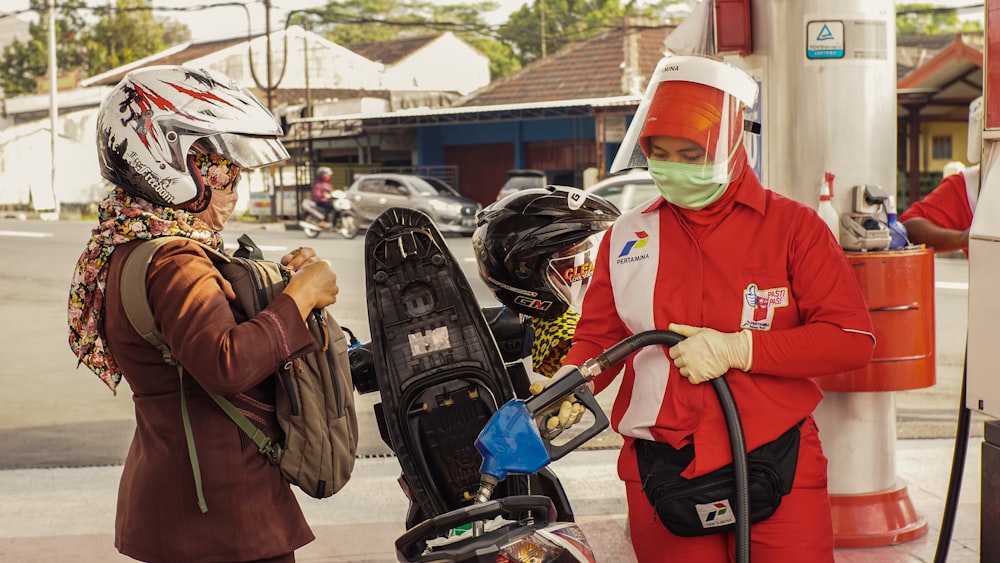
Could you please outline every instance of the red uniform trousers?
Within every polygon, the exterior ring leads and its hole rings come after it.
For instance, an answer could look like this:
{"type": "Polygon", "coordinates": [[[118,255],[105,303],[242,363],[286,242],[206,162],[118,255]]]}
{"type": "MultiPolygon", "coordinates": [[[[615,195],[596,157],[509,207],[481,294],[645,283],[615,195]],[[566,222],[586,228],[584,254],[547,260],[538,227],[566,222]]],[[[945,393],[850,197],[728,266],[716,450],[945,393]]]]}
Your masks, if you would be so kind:
{"type": "MultiPolygon", "coordinates": [[[[827,487],[827,458],[823,455],[817,427],[810,415],[801,426],[801,438],[797,468],[792,491],[784,497],[778,510],[768,519],[751,526],[751,552],[754,563],[786,563],[790,561],[817,563],[833,563],[833,531],[830,502],[827,487]]],[[[691,562],[706,563],[727,563],[735,561],[735,532],[695,537],[682,537],[672,534],[660,521],[638,481],[626,481],[629,526],[632,544],[639,563],[691,562]]]]}

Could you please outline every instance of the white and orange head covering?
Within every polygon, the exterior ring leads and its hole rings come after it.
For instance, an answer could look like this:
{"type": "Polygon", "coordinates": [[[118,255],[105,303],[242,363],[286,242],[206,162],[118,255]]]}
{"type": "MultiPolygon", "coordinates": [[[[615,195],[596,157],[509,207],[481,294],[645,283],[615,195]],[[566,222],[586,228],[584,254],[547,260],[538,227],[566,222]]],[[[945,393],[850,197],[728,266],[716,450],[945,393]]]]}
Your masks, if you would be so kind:
{"type": "Polygon", "coordinates": [[[690,140],[705,148],[712,161],[705,163],[715,166],[720,178],[728,177],[729,161],[742,140],[744,107],[753,105],[758,89],[756,81],[743,71],[718,60],[702,56],[668,55],[658,63],[611,167],[611,173],[630,168],[647,166],[646,155],[649,149],[649,140],[656,136],[678,137],[690,140]]]}

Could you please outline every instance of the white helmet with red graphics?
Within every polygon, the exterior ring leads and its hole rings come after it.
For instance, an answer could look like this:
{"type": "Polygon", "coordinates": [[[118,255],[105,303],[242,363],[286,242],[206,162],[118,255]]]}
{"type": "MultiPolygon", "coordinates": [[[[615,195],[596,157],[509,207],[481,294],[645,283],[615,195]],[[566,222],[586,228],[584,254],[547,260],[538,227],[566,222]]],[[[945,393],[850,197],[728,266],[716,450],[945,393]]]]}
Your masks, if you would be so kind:
{"type": "Polygon", "coordinates": [[[218,154],[243,169],[252,169],[286,160],[289,155],[279,139],[283,133],[278,122],[254,95],[230,78],[218,72],[175,66],[152,66],[129,72],[102,102],[97,121],[97,145],[102,176],[132,194],[157,204],[199,212],[208,206],[212,190],[207,189],[196,167],[189,164],[193,152],[218,154]]]}

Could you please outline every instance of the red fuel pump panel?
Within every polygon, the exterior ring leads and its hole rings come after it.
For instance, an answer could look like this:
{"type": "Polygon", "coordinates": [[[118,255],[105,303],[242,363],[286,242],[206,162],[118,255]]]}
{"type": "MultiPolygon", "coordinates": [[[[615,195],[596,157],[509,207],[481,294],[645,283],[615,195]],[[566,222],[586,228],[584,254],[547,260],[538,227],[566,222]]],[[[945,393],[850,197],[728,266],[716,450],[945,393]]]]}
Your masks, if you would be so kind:
{"type": "Polygon", "coordinates": [[[984,90],[985,94],[985,130],[1000,130],[1000,0],[989,0],[986,5],[986,59],[985,78],[986,82],[984,90]]]}
{"type": "Polygon", "coordinates": [[[752,43],[750,9],[750,0],[714,0],[715,4],[716,46],[717,53],[721,55],[736,55],[745,56],[750,54],[752,50],[752,43]]]}

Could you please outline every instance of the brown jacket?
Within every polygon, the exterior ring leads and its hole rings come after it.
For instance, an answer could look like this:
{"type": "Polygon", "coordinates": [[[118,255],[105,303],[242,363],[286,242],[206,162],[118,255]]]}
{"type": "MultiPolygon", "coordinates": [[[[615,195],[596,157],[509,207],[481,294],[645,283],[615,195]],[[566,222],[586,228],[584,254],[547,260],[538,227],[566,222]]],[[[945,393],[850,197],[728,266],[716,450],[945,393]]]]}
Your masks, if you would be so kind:
{"type": "Polygon", "coordinates": [[[234,295],[230,287],[195,241],[180,241],[163,246],[150,264],[146,282],[150,305],[158,328],[178,361],[184,366],[184,392],[200,464],[202,482],[208,513],[200,513],[182,421],[179,377],[176,368],[165,364],[160,353],[133,330],[125,315],[120,300],[120,275],[125,259],[138,243],[121,244],[111,255],[104,318],[108,346],[118,362],[133,395],[136,429],[120,482],[116,522],[116,548],[125,555],[145,561],[242,561],[260,559],[289,553],[314,539],[289,485],[276,466],[271,466],[202,388],[233,398],[237,406],[250,412],[272,437],[281,437],[273,413],[273,378],[268,377],[280,364],[311,349],[313,342],[293,300],[282,294],[257,316],[244,322],[242,311],[233,311],[234,295]]]}

